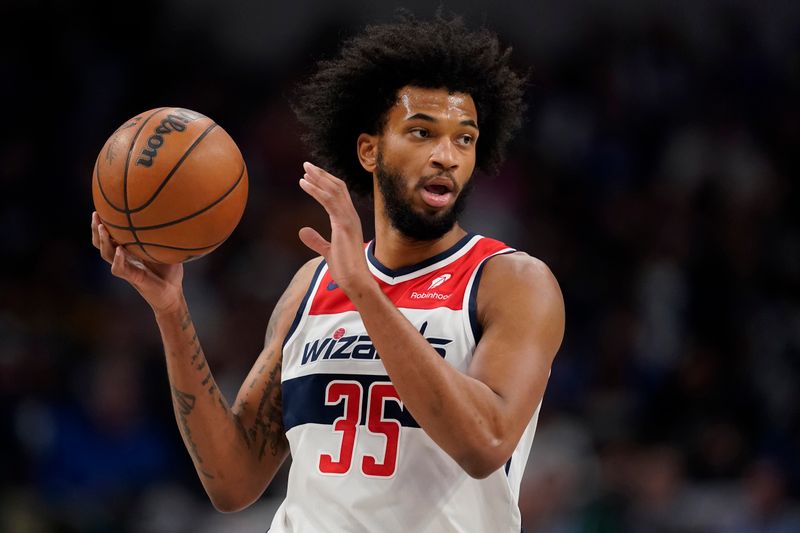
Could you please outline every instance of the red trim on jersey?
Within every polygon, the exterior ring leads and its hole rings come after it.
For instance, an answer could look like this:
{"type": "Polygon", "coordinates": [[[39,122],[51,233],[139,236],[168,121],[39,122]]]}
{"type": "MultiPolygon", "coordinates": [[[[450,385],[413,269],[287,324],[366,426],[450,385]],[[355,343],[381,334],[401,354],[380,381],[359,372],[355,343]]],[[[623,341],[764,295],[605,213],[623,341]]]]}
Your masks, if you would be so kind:
{"type": "MultiPolygon", "coordinates": [[[[485,258],[509,247],[502,242],[482,236],[479,241],[464,255],[438,269],[397,284],[389,284],[375,277],[381,289],[397,308],[429,309],[445,307],[455,310],[463,309],[464,294],[473,271],[485,258]]],[[[327,269],[315,294],[308,315],[336,314],[356,310],[354,305],[345,294],[343,290],[336,285],[327,269]]],[[[405,275],[414,276],[413,272],[405,275]]]]}

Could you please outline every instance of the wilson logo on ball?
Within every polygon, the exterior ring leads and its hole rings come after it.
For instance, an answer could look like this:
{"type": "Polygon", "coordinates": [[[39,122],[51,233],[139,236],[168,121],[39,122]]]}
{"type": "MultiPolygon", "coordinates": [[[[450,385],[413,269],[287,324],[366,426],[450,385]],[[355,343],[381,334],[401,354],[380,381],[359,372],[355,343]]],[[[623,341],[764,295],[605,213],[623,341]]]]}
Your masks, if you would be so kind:
{"type": "Polygon", "coordinates": [[[163,107],[148,110],[125,122],[111,134],[98,155],[92,178],[92,197],[98,215],[113,239],[141,260],[153,263],[175,264],[203,257],[217,248],[229,237],[241,219],[248,195],[248,177],[245,163],[237,145],[224,129],[203,114],[178,107],[163,107]]]}
{"type": "Polygon", "coordinates": [[[186,128],[186,124],[203,117],[202,115],[196,114],[184,109],[180,109],[173,113],[167,115],[155,129],[153,134],[148,138],[146,147],[143,148],[139,157],[136,162],[136,166],[142,166],[151,167],[160,147],[164,144],[165,141],[163,136],[174,131],[179,132],[183,132],[186,128]]]}

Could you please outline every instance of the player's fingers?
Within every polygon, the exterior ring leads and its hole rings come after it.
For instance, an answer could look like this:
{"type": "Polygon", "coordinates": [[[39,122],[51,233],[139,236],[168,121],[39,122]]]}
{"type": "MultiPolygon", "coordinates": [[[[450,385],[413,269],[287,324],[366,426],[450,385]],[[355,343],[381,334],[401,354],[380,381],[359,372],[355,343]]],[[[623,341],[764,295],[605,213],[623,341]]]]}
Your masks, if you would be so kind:
{"type": "Polygon", "coordinates": [[[303,165],[304,171],[315,176],[322,180],[330,182],[334,182],[337,178],[323,169],[309,162],[304,162],[303,165]]]}
{"type": "Polygon", "coordinates": [[[324,170],[309,163],[305,163],[304,166],[306,173],[303,177],[330,195],[330,208],[328,211],[331,215],[335,214],[337,218],[343,219],[358,218],[351,196],[345,182],[324,170]]]}
{"type": "Polygon", "coordinates": [[[330,216],[333,214],[332,210],[334,206],[333,198],[330,192],[326,191],[316,183],[314,183],[312,178],[306,174],[299,182],[302,189],[320,203],[330,216]]]}
{"type": "Polygon", "coordinates": [[[332,219],[342,222],[357,218],[357,214],[351,200],[346,188],[341,189],[331,182],[326,182],[317,176],[306,173],[300,181],[301,187],[321,204],[332,219]]]}
{"type": "Polygon", "coordinates": [[[140,268],[133,264],[129,259],[122,246],[118,246],[115,250],[111,267],[112,274],[131,283],[134,287],[139,288],[143,280],[143,273],[140,268]]]}
{"type": "Polygon", "coordinates": [[[146,265],[127,252],[122,246],[117,246],[113,259],[111,272],[116,276],[124,279],[134,285],[137,289],[141,290],[147,283],[158,282],[158,278],[153,272],[148,269],[146,265]]]}
{"type": "Polygon", "coordinates": [[[99,249],[100,247],[99,237],[97,229],[99,218],[96,212],[93,212],[91,219],[92,243],[94,247],[99,249]]]}
{"type": "Polygon", "coordinates": [[[308,247],[320,255],[326,258],[331,246],[329,242],[322,237],[317,231],[309,227],[304,227],[299,230],[298,234],[301,241],[308,247]]]}
{"type": "Polygon", "coordinates": [[[324,189],[345,196],[349,201],[349,192],[345,182],[325,170],[310,163],[306,162],[303,166],[306,173],[310,176],[314,183],[324,189]]]}
{"type": "Polygon", "coordinates": [[[310,169],[303,169],[306,170],[302,178],[318,187],[322,190],[329,192],[332,190],[332,184],[327,180],[323,178],[317,173],[310,169]]]}
{"type": "Polygon", "coordinates": [[[101,255],[108,263],[112,263],[114,257],[115,247],[107,230],[103,224],[99,224],[98,227],[99,247],[101,255]]]}
{"type": "Polygon", "coordinates": [[[124,255],[122,252],[122,247],[117,247],[113,256],[111,263],[111,270],[112,274],[116,276],[124,279],[128,279],[128,266],[125,260],[124,255]]]}

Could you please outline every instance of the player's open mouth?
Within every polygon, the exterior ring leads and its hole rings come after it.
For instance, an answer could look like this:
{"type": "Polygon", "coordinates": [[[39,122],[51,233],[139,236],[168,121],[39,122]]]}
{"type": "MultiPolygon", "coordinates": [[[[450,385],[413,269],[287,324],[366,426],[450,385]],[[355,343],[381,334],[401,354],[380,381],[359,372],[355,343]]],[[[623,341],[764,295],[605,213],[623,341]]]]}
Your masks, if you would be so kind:
{"type": "Polygon", "coordinates": [[[453,196],[453,192],[454,185],[450,179],[442,177],[438,177],[431,180],[422,187],[421,194],[422,198],[425,203],[432,207],[442,207],[450,203],[453,196]]]}

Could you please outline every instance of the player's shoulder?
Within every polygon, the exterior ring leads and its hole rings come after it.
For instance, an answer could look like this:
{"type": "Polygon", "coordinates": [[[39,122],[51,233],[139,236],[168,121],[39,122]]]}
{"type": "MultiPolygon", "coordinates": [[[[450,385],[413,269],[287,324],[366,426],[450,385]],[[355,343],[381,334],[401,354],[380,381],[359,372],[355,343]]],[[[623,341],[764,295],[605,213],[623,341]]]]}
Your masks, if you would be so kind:
{"type": "Polygon", "coordinates": [[[522,281],[554,278],[554,275],[549,267],[544,261],[525,252],[516,250],[508,253],[499,254],[489,259],[484,267],[485,275],[509,276],[518,279],[522,281]]]}
{"type": "Polygon", "coordinates": [[[310,259],[298,269],[285,291],[281,299],[291,308],[297,308],[304,297],[315,275],[318,271],[323,260],[321,256],[310,259]]]}
{"type": "Polygon", "coordinates": [[[315,275],[318,271],[324,259],[321,255],[307,261],[299,268],[290,282],[286,292],[297,298],[298,297],[301,299],[310,285],[315,275]]]}
{"type": "Polygon", "coordinates": [[[543,354],[551,361],[563,339],[566,318],[564,300],[558,283],[553,273],[545,262],[524,252],[514,252],[495,256],[488,260],[478,288],[477,303],[477,318],[484,334],[482,339],[495,339],[514,338],[524,343],[538,353],[543,354]]]}
{"type": "Polygon", "coordinates": [[[267,329],[267,345],[273,339],[283,339],[289,331],[296,315],[312,281],[322,262],[323,257],[315,257],[302,265],[297,271],[273,309],[267,329]]]}
{"type": "Polygon", "coordinates": [[[494,296],[504,297],[510,295],[535,294],[542,296],[549,294],[561,298],[561,291],[556,278],[549,266],[542,260],[521,251],[517,251],[509,253],[500,254],[490,258],[484,266],[479,289],[479,296],[483,296],[485,300],[494,296]]]}
{"type": "Polygon", "coordinates": [[[323,256],[317,256],[307,261],[300,267],[295,275],[295,278],[300,278],[307,279],[309,282],[319,268],[324,260],[323,256]]]}

